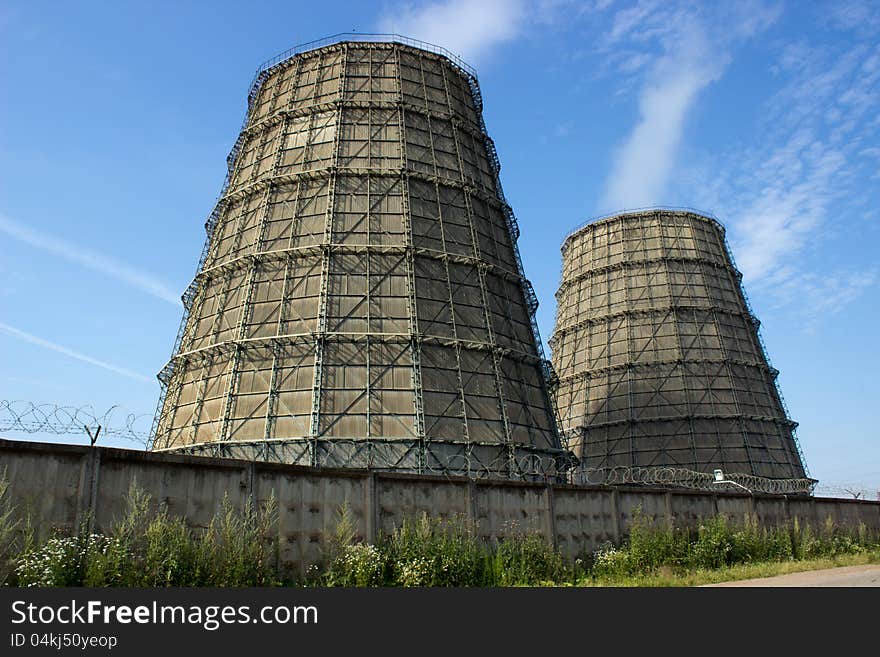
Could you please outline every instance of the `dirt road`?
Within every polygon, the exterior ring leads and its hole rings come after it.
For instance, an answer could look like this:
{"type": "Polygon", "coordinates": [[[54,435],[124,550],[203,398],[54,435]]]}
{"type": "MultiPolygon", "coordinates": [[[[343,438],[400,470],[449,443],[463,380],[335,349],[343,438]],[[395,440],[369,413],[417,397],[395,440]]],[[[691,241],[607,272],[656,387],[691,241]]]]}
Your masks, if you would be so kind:
{"type": "Polygon", "coordinates": [[[734,581],[708,585],[714,587],[880,587],[880,565],[863,565],[801,572],[765,578],[734,581]]]}

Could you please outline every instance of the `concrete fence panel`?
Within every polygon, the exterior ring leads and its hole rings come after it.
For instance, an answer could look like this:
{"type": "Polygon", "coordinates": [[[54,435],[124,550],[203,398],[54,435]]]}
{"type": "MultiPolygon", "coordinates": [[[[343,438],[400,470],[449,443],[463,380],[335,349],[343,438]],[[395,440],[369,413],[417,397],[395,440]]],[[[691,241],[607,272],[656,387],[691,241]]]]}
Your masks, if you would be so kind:
{"type": "Polygon", "coordinates": [[[154,504],[185,518],[191,527],[206,527],[225,498],[238,509],[250,504],[264,507],[273,496],[277,504],[281,567],[299,571],[324,557],[343,508],[347,508],[356,540],[374,541],[382,533],[390,533],[406,519],[423,515],[448,519],[459,518],[474,527],[478,535],[491,540],[513,532],[538,532],[571,558],[625,537],[637,512],[655,524],[673,519],[677,527],[697,527],[702,519],[720,513],[739,523],[750,515],[766,526],[779,526],[794,521],[820,529],[828,517],[838,526],[855,530],[861,525],[880,532],[880,503],[871,501],[702,492],[651,488],[580,486],[381,473],[359,470],[330,470],[280,464],[189,456],[107,448],[0,440],[0,470],[10,482],[10,497],[23,521],[27,517],[41,538],[57,529],[69,532],[91,517],[99,530],[124,514],[126,495],[133,483],[151,495],[154,504]]]}
{"type": "Polygon", "coordinates": [[[362,476],[348,476],[334,472],[320,473],[297,467],[294,471],[271,464],[255,464],[253,503],[264,507],[273,497],[278,510],[278,534],[281,564],[287,570],[302,570],[310,564],[321,560],[325,555],[325,548],[340,521],[343,509],[347,509],[356,541],[368,539],[370,507],[367,488],[370,478],[362,476]]]}
{"type": "Polygon", "coordinates": [[[93,455],[83,448],[74,446],[34,444],[22,442],[4,441],[0,445],[0,476],[5,476],[10,485],[9,493],[22,520],[29,520],[40,538],[44,538],[54,529],[69,532],[78,526],[91,504],[93,455]]]}
{"type": "Polygon", "coordinates": [[[451,481],[435,477],[426,478],[410,475],[394,475],[382,474],[376,476],[378,515],[378,527],[381,533],[389,534],[407,518],[416,519],[424,514],[446,520],[473,518],[470,482],[461,480],[451,481]]]}
{"type": "Polygon", "coordinates": [[[495,539],[502,536],[517,533],[539,532],[550,540],[554,540],[550,520],[550,512],[547,487],[542,485],[497,483],[493,484],[480,482],[475,485],[474,517],[478,534],[488,539],[495,539]]]}
{"type": "Polygon", "coordinates": [[[554,516],[558,549],[569,555],[578,555],[591,552],[606,543],[617,543],[620,539],[619,519],[616,514],[612,501],[612,491],[606,489],[560,486],[554,488],[554,516]]]}

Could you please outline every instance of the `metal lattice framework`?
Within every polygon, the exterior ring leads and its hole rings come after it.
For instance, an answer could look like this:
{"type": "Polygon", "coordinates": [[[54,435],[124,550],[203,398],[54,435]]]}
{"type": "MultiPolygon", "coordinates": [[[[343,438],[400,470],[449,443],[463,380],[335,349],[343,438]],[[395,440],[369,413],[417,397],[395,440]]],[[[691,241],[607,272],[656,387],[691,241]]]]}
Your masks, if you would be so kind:
{"type": "Polygon", "coordinates": [[[563,264],[555,332],[550,341],[559,384],[555,394],[561,427],[583,468],[612,471],[616,468],[673,467],[709,474],[716,466],[733,475],[801,481],[808,478],[790,419],[776,384],[777,371],[770,365],[750,307],[719,222],[713,218],[685,209],[656,208],[627,212],[593,221],[569,235],[562,246],[563,264]]]}
{"type": "Polygon", "coordinates": [[[172,359],[159,376],[164,388],[154,424],[154,448],[316,465],[362,466],[420,472],[466,473],[476,468],[497,476],[524,476],[523,463],[538,454],[565,465],[546,379],[551,370],[543,354],[535,320],[536,297],[524,275],[516,243],[519,227],[500,186],[498,157],[481,116],[482,103],[475,75],[460,61],[436,48],[417,47],[398,37],[360,42],[343,35],[281,55],[260,68],[250,91],[248,117],[228,161],[229,173],[221,196],[206,225],[208,235],[196,277],[183,296],[185,312],[172,359]]]}
{"type": "MultiPolygon", "coordinates": [[[[610,469],[578,467],[572,458],[568,470],[561,474],[559,455],[521,447],[515,464],[518,477],[534,481],[563,482],[578,485],[630,486],[634,485],[720,492],[744,488],[753,493],[790,494],[811,493],[816,482],[811,479],[770,479],[745,475],[729,475],[720,483],[710,474],[672,467],[628,468],[619,467],[610,469]]],[[[100,416],[92,407],[59,406],[51,403],[0,400],[0,429],[29,433],[88,436],[93,443],[106,436],[119,437],[147,446],[148,433],[140,428],[144,415],[127,414],[123,427],[115,423],[121,416],[116,405],[100,416]]],[[[507,464],[505,455],[499,452],[495,444],[464,444],[456,442],[429,441],[425,447],[425,474],[448,474],[451,470],[473,479],[490,479],[507,464]]],[[[360,440],[317,440],[316,463],[319,467],[344,467],[354,462],[373,469],[396,470],[410,458],[406,451],[416,447],[385,440],[360,440]]],[[[207,443],[180,448],[178,452],[218,457],[285,462],[302,462],[312,457],[312,446],[309,440],[276,439],[249,443],[231,441],[207,443]]],[[[860,484],[842,484],[835,486],[824,486],[814,492],[867,499],[875,495],[860,484]]]]}

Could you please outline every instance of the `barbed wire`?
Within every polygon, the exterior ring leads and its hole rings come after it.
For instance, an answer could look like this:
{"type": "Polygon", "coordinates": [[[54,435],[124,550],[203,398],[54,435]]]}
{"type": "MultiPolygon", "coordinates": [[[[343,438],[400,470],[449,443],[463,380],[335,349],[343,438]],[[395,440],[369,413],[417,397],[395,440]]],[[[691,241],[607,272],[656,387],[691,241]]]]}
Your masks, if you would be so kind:
{"type": "Polygon", "coordinates": [[[144,418],[153,417],[146,414],[125,413],[116,404],[103,413],[99,413],[91,406],[61,406],[50,403],[37,403],[20,400],[0,400],[0,431],[20,431],[28,433],[45,433],[57,435],[86,435],[93,445],[103,436],[112,436],[134,442],[148,450],[150,446],[150,431],[139,428],[139,423],[144,422],[144,418]]]}
{"type": "MultiPolygon", "coordinates": [[[[818,486],[814,479],[772,479],[737,473],[725,473],[724,481],[718,482],[712,474],[674,467],[628,467],[594,468],[579,466],[570,469],[555,456],[538,453],[519,455],[514,464],[513,478],[550,480],[583,485],[646,485],[721,492],[742,489],[754,493],[785,494],[810,494],[861,499],[876,499],[880,493],[860,484],[829,483],[818,486]]],[[[21,400],[0,400],[0,431],[16,431],[62,435],[85,435],[93,445],[103,436],[111,436],[132,442],[147,450],[152,448],[148,414],[124,413],[117,404],[100,414],[91,406],[62,406],[51,403],[37,403],[21,400]]],[[[235,441],[185,446],[167,451],[242,458],[249,454],[262,460],[280,460],[298,462],[306,455],[287,453],[295,445],[306,450],[313,440],[278,441],[262,453],[245,452],[235,441]]],[[[428,460],[433,466],[424,468],[427,474],[467,475],[476,478],[500,477],[506,467],[500,463],[486,462],[465,450],[453,456],[447,453],[428,460]]],[[[320,467],[356,467],[354,455],[365,441],[326,440],[321,442],[320,458],[314,460],[320,467]]],[[[400,469],[403,459],[393,448],[395,441],[387,441],[384,452],[374,451],[369,467],[392,470],[400,469]]]]}
{"type": "Polygon", "coordinates": [[[725,473],[722,481],[717,480],[713,474],[674,467],[657,466],[651,467],[576,468],[570,475],[571,483],[597,485],[652,485],[668,487],[678,487],[696,490],[723,492],[742,490],[752,493],[783,494],[798,494],[811,493],[816,484],[816,480],[804,478],[790,479],[771,479],[743,473],[725,473]]]}
{"type": "Polygon", "coordinates": [[[234,458],[339,468],[351,467],[446,476],[463,476],[475,479],[507,478],[519,480],[606,486],[635,485],[719,492],[742,491],[772,494],[810,494],[817,482],[812,479],[770,479],[747,474],[725,473],[723,481],[717,481],[713,474],[675,467],[620,467],[606,468],[570,467],[570,462],[558,455],[537,452],[516,454],[511,460],[503,450],[486,451],[473,444],[428,441],[423,445],[403,440],[328,439],[295,438],[248,441],[213,441],[168,447],[164,451],[221,458],[234,458]]]}
{"type": "Polygon", "coordinates": [[[876,489],[872,489],[861,483],[840,483],[838,484],[825,484],[817,486],[814,493],[815,495],[825,497],[843,497],[855,499],[870,500],[875,500],[880,501],[880,488],[876,489]]]}

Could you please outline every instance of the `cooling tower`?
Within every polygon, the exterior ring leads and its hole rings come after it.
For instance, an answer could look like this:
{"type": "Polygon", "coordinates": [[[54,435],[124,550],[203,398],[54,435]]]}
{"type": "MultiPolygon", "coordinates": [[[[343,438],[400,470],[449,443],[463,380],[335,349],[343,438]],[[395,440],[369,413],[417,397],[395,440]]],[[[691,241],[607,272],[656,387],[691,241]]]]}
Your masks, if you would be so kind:
{"type": "Polygon", "coordinates": [[[482,119],[482,101],[474,72],[443,49],[398,38],[357,42],[349,35],[295,49],[264,65],[251,87],[247,120],[230,158],[227,182],[207,226],[208,237],[196,277],[184,297],[186,311],[172,359],[160,375],[164,390],[154,425],[154,449],[311,465],[509,477],[554,474],[562,453],[545,374],[548,370],[533,317],[536,303],[517,251],[518,227],[499,184],[497,156],[482,119]]]}
{"type": "Polygon", "coordinates": [[[671,466],[711,474],[716,467],[725,472],[773,479],[800,479],[807,477],[796,439],[775,381],[778,372],[770,366],[759,337],[758,325],[741,287],[741,275],[733,263],[721,225],[716,220],[690,211],[651,210],[625,213],[595,221],[570,234],[562,246],[563,264],[555,332],[550,341],[553,365],[560,379],[556,397],[561,428],[584,468],[671,466]]]}

